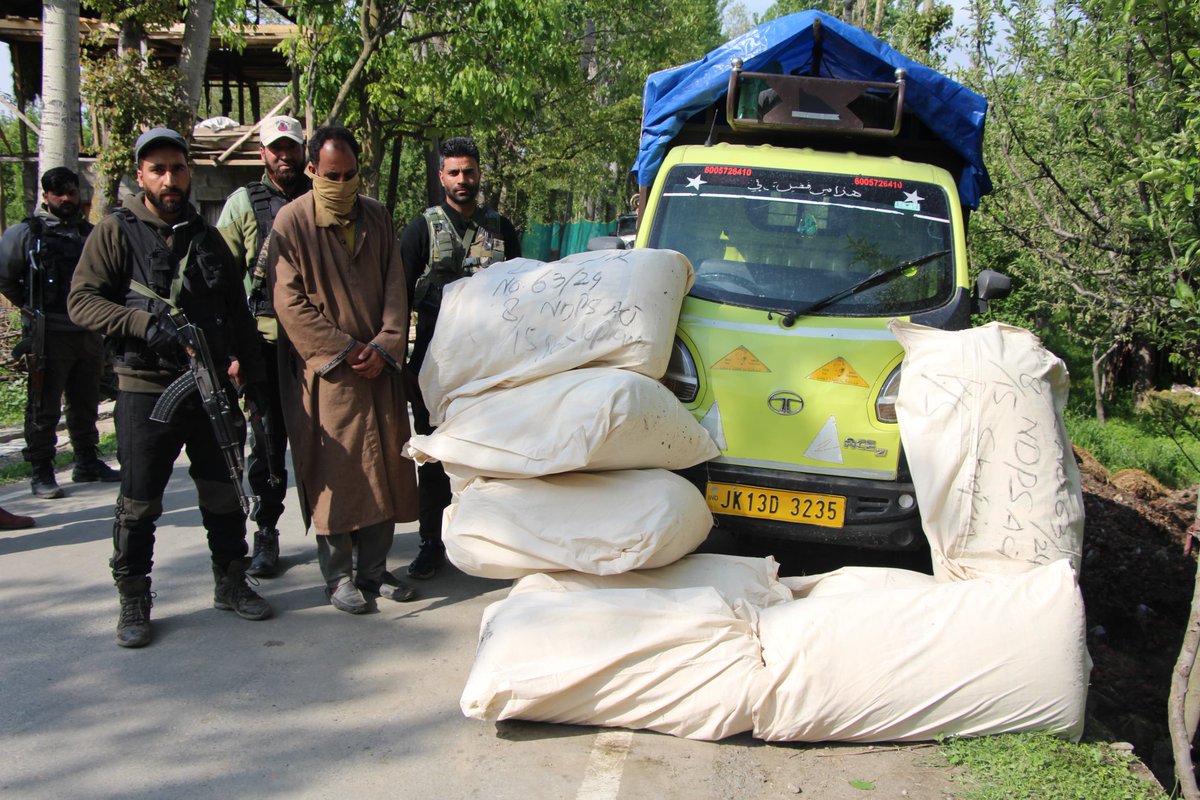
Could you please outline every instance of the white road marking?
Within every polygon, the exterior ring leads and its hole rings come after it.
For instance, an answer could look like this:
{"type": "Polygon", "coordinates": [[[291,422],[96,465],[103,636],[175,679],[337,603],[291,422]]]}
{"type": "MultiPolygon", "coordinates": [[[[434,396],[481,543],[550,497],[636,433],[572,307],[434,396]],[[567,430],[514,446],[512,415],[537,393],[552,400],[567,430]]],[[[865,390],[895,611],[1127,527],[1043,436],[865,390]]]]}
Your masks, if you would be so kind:
{"type": "Polygon", "coordinates": [[[633,732],[628,730],[606,730],[596,736],[583,779],[576,796],[576,800],[615,800],[618,795],[625,760],[631,747],[633,732]]]}

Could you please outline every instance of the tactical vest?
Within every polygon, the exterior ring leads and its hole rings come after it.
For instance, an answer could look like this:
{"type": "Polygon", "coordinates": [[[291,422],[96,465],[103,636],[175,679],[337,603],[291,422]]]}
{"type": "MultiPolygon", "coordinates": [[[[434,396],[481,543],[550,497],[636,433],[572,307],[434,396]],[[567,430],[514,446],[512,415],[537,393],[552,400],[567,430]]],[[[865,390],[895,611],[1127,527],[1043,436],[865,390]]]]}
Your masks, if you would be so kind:
{"type": "MultiPolygon", "coordinates": [[[[180,275],[180,259],[173,254],[165,241],[151,225],[141,221],[128,208],[119,208],[113,212],[120,226],[126,245],[125,266],[132,280],[147,286],[162,298],[170,299],[180,307],[190,320],[204,331],[214,363],[220,368],[228,363],[231,349],[232,330],[228,318],[226,281],[233,279],[223,271],[221,253],[207,243],[208,227],[198,216],[187,223],[198,228],[190,239],[186,262],[180,275]]],[[[141,338],[127,337],[115,341],[113,345],[114,365],[141,371],[178,372],[185,367],[181,355],[179,360],[161,357],[141,338]]],[[[146,297],[130,287],[126,289],[123,306],[156,314],[165,313],[169,308],[164,301],[146,297]]]]}
{"type": "MultiPolygon", "coordinates": [[[[74,271],[82,252],[84,241],[94,226],[84,220],[78,227],[79,237],[72,235],[75,227],[62,225],[50,226],[41,217],[33,216],[24,220],[34,241],[40,242],[39,261],[42,271],[42,310],[48,314],[67,315],[66,301],[74,271]]],[[[27,295],[31,287],[26,287],[27,295]]]]}
{"type": "Polygon", "coordinates": [[[505,260],[505,243],[502,237],[500,214],[493,209],[483,209],[468,220],[464,237],[460,238],[444,209],[438,206],[426,209],[423,214],[429,228],[430,251],[428,268],[418,280],[414,291],[413,308],[419,311],[438,311],[444,287],[451,282],[467,277],[497,262],[505,260]]]}
{"type": "Polygon", "coordinates": [[[275,316],[272,298],[267,282],[266,268],[267,256],[274,219],[281,208],[289,202],[285,197],[269,190],[262,181],[255,181],[246,185],[256,223],[255,260],[250,269],[249,307],[254,316],[275,316]]]}

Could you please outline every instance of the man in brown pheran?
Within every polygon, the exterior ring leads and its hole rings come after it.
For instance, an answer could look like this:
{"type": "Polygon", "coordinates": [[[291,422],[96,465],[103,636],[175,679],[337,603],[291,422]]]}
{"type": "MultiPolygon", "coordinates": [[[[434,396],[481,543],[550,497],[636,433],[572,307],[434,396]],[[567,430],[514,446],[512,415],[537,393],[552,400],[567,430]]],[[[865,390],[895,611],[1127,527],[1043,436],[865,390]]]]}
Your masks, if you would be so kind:
{"type": "MultiPolygon", "coordinates": [[[[401,370],[406,354],[409,312],[403,268],[390,214],[382,204],[358,193],[358,143],[345,127],[319,127],[309,143],[309,167],[314,189],[281,209],[275,221],[269,261],[276,314],[281,326],[279,360],[281,394],[302,512],[317,534],[318,556],[330,601],[338,609],[356,614],[368,611],[385,578],[386,557],[393,541],[394,524],[415,519],[415,467],[401,453],[410,433],[401,370]]],[[[386,588],[383,593],[406,600],[386,588]]]]}

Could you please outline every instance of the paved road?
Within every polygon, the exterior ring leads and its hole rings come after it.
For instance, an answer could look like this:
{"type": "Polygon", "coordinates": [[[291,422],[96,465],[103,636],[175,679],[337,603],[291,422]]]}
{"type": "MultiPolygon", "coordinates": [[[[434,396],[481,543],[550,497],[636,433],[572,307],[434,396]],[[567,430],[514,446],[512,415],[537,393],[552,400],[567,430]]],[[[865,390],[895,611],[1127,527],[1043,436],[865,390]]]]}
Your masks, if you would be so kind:
{"type": "MultiPolygon", "coordinates": [[[[0,506],[39,518],[36,530],[0,532],[0,746],[0,798],[334,798],[338,797],[641,800],[807,797],[834,800],[869,797],[941,800],[955,793],[932,748],[770,746],[742,735],[719,743],[692,742],[658,734],[520,722],[484,723],[462,717],[457,702],[472,661],[478,622],[486,605],[505,596],[508,583],[471,578],[455,572],[421,585],[423,597],[410,604],[381,603],[380,613],[354,618],[325,604],[312,539],[302,534],[293,500],[282,523],[285,574],[260,586],[278,614],[272,621],[248,622],[211,607],[212,581],[198,513],[182,461],[167,491],[154,573],[156,641],[145,650],[121,650],[113,642],[117,603],[107,566],[114,486],[69,484],[69,470],[58,475],[69,496],[59,501],[37,501],[24,483],[0,488],[0,506]],[[852,786],[850,780],[874,782],[873,793],[852,786]]],[[[417,538],[411,527],[402,527],[392,552],[392,566],[404,566],[415,553],[417,538]]]]}

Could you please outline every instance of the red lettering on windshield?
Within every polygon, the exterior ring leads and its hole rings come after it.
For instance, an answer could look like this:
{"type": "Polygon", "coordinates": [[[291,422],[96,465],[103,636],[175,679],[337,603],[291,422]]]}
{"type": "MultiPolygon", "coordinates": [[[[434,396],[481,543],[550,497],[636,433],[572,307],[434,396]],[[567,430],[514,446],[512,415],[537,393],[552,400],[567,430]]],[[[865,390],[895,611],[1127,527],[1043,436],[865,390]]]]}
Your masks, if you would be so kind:
{"type": "Polygon", "coordinates": [[[901,181],[892,179],[884,179],[860,176],[856,176],[854,179],[854,185],[898,189],[903,189],[905,184],[901,181]]]}
{"type": "Polygon", "coordinates": [[[708,165],[703,168],[703,172],[707,174],[732,175],[737,176],[751,176],[753,173],[752,169],[748,168],[724,166],[708,165]]]}

